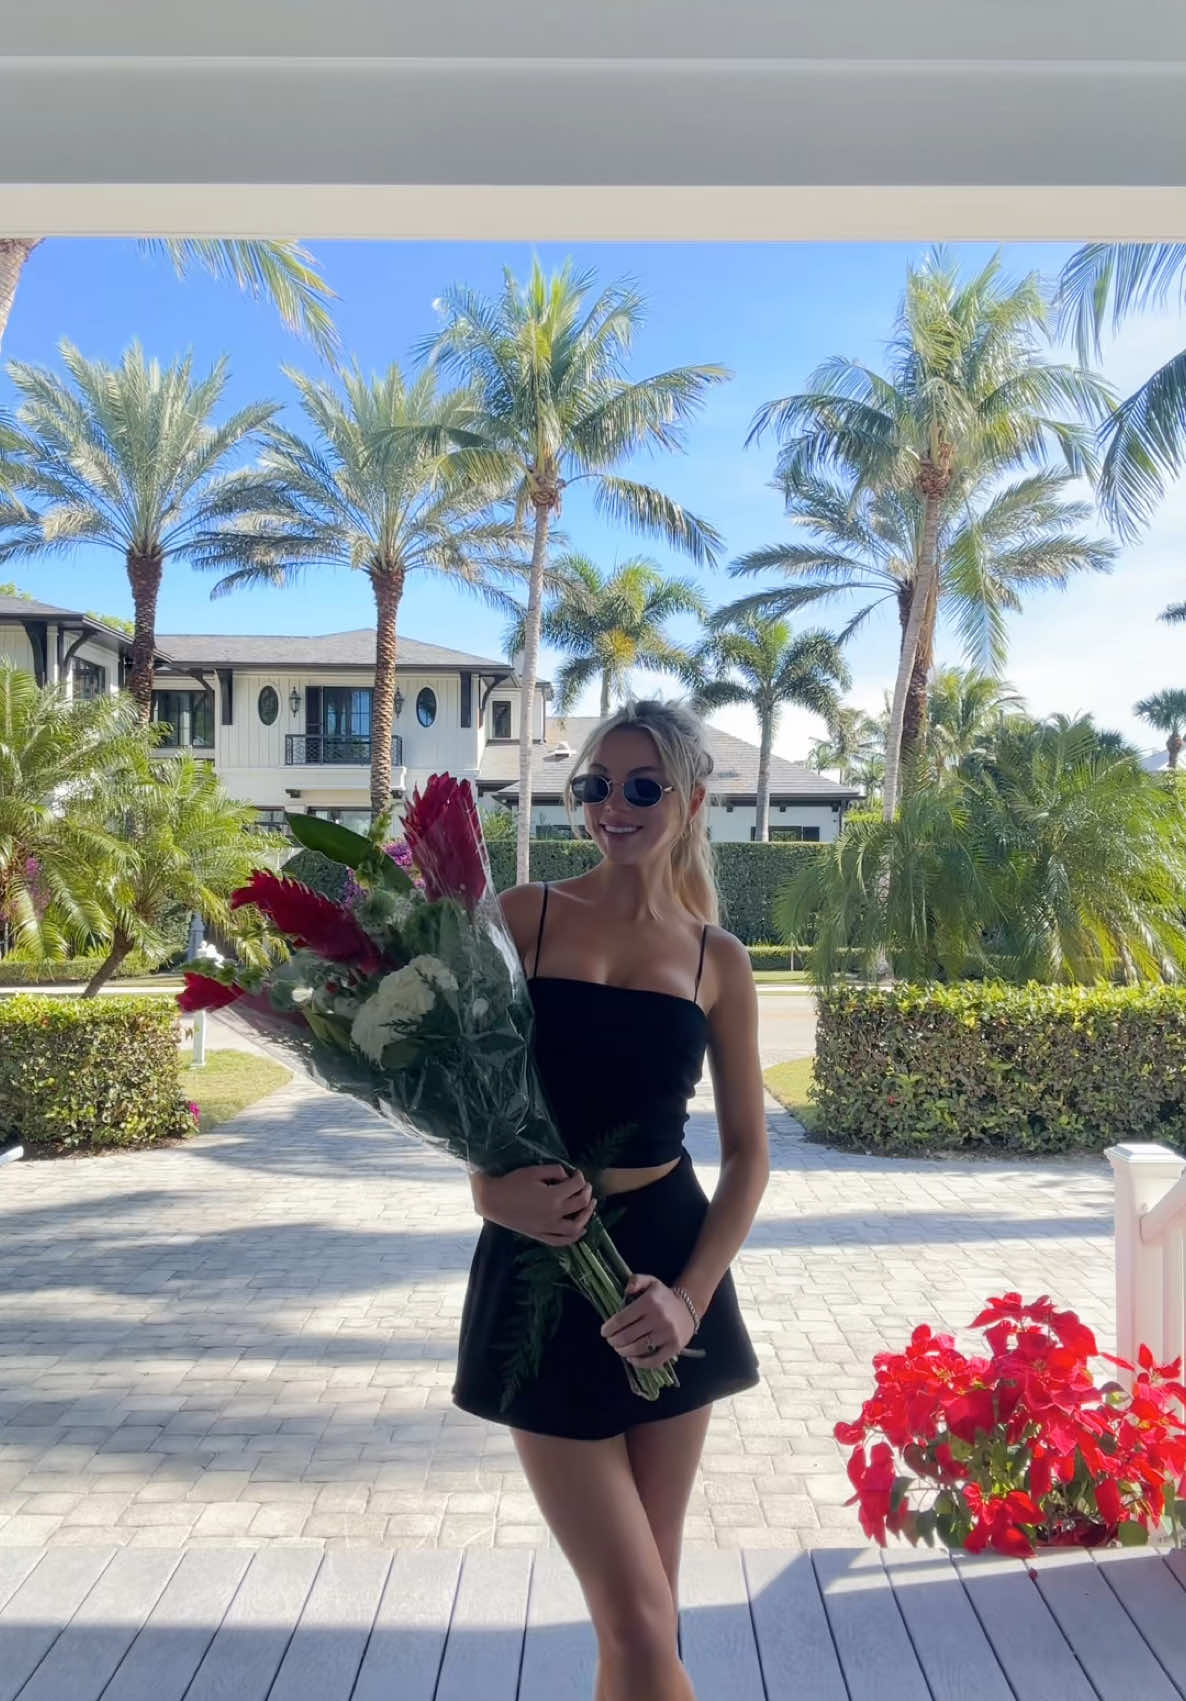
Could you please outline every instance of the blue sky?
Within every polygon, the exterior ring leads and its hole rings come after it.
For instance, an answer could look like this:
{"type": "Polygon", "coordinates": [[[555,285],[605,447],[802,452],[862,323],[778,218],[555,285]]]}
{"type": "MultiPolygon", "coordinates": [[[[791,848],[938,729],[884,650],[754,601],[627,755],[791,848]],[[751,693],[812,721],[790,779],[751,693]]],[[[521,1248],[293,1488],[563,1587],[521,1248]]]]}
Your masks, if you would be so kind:
{"type": "MultiPolygon", "coordinates": [[[[678,245],[602,244],[537,250],[547,267],[571,258],[607,278],[632,275],[650,300],[648,321],[637,343],[636,375],[684,363],[717,362],[734,370],[689,432],[687,454],[645,459],[635,470],[711,520],[726,538],[727,558],[786,534],[779,496],[769,487],[773,450],[743,448],[748,422],[762,401],[800,389],[817,362],[838,352],[880,364],[908,262],[923,252],[917,245],[863,244],[678,245]]],[[[166,262],[144,259],[132,242],[53,240],[34,252],[21,284],[3,350],[5,359],[53,364],[63,335],[92,355],[115,361],[134,337],[161,360],[192,349],[198,368],[229,355],[228,408],[262,396],[287,399],[284,363],[316,372],[320,363],[266,308],[199,274],[178,282],[166,262]]],[[[1088,709],[1150,748],[1157,737],[1131,714],[1135,699],[1163,686],[1186,685],[1186,635],[1154,619],[1166,602],[1186,596],[1186,491],[1178,487],[1141,543],[1125,550],[1110,578],[1081,579],[1065,592],[1039,592],[1015,620],[1008,675],[1039,713],[1088,709]]],[[[452,281],[496,291],[504,265],[522,272],[534,252],[521,244],[312,243],[319,264],[340,298],[335,309],[345,351],[369,371],[409,360],[412,347],[434,327],[433,298],[452,281]]],[[[210,579],[180,564],[166,572],[157,625],[162,632],[323,632],[373,623],[368,586],[359,574],[314,573],[287,591],[260,590],[210,602],[210,579]]],[[[406,635],[494,655],[501,654],[502,620],[480,604],[429,576],[410,581],[400,624],[406,635]]],[[[7,567],[1,572],[45,600],[127,614],[130,606],[122,562],[112,553],[88,549],[74,558],[7,567]]],[[[666,568],[700,578],[711,603],[725,602],[751,587],[723,571],[701,574],[660,546],[606,526],[574,492],[561,520],[570,541],[607,565],[637,552],[652,555],[666,568]]],[[[1103,370],[1118,388],[1131,388],[1184,340],[1184,326],[1168,313],[1135,323],[1106,349],[1103,370]]],[[[897,624],[888,609],[849,646],[854,701],[875,710],[893,679],[897,624]]],[[[1008,272],[1055,276],[1069,248],[1020,244],[1003,251],[1008,272]]],[[[793,711],[785,716],[777,746],[787,756],[801,757],[819,724],[793,711]]],[[[809,619],[837,625],[857,605],[837,602],[809,619]]],[[[966,244],[952,250],[965,267],[980,263],[991,250],[966,244]]],[[[713,717],[743,735],[753,735],[743,713],[713,717]]],[[[937,659],[959,660],[956,642],[941,632],[937,659]]],[[[7,374],[0,376],[0,406],[12,400],[7,374]]],[[[639,684],[666,689],[654,676],[639,675],[639,684]]]]}

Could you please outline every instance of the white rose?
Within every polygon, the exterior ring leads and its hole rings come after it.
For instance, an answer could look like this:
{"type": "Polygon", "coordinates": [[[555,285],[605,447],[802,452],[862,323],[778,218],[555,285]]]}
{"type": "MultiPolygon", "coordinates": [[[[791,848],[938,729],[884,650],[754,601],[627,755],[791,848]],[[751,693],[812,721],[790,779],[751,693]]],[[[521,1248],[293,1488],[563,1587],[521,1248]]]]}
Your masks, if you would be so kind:
{"type": "Polygon", "coordinates": [[[454,992],[458,991],[458,981],[452,972],[442,960],[434,956],[425,954],[414,958],[409,966],[426,980],[446,991],[454,992]]]}
{"type": "Polygon", "coordinates": [[[312,999],[313,993],[312,988],[303,985],[293,986],[291,993],[292,1004],[299,1006],[306,1004],[312,999]]]}
{"type": "Polygon", "coordinates": [[[381,1062],[383,1049],[390,1040],[394,1030],[409,1027],[430,1010],[435,1001],[435,994],[429,982],[417,970],[414,962],[384,977],[374,992],[362,1005],[354,1019],[351,1031],[352,1042],[376,1063],[381,1062]]]}

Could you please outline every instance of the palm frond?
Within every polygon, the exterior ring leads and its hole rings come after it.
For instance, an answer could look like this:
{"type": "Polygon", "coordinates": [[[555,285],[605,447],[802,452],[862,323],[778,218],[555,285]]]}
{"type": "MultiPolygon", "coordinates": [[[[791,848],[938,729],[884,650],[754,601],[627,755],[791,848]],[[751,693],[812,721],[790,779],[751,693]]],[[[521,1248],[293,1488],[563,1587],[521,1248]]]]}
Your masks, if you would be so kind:
{"type": "Polygon", "coordinates": [[[145,239],[141,246],[148,252],[166,255],[180,277],[196,262],[215,278],[228,279],[251,296],[268,300],[291,330],[307,338],[324,357],[332,359],[341,343],[328,305],[335,297],[314,267],[313,256],[292,240],[175,239],[145,239]]]}

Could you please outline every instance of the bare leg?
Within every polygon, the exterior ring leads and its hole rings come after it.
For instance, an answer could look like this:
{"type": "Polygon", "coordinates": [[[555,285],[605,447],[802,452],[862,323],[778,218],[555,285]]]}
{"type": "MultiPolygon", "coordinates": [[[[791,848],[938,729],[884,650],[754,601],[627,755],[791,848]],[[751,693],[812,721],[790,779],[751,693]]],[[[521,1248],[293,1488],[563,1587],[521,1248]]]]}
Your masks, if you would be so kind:
{"type": "Polygon", "coordinates": [[[598,1639],[599,1667],[595,1701],[696,1701],[678,1654],[676,1608],[662,1557],[634,1477],[625,1436],[589,1442],[516,1431],[512,1432],[523,1468],[545,1518],[574,1569],[585,1596],[598,1639]]]}
{"type": "Polygon", "coordinates": [[[632,1470],[678,1611],[679,1566],[685,1518],[713,1407],[707,1406],[676,1417],[636,1426],[625,1434],[632,1470]]]}

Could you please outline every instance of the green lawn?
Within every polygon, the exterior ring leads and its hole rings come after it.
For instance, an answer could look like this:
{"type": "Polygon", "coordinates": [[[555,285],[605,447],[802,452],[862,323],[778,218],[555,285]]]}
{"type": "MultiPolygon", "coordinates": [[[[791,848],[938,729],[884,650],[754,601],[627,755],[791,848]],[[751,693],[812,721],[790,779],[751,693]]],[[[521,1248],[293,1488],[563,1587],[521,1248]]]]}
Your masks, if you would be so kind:
{"type": "Polygon", "coordinates": [[[292,1072],[269,1059],[242,1051],[226,1049],[208,1051],[206,1065],[196,1069],[191,1064],[192,1051],[182,1052],[181,1084],[183,1093],[200,1107],[200,1132],[207,1133],[290,1081],[292,1072]]]}
{"type": "Polygon", "coordinates": [[[759,985],[766,984],[776,985],[781,984],[808,984],[808,973],[803,970],[753,970],[754,981],[759,985]]]}
{"type": "Polygon", "coordinates": [[[805,1058],[777,1064],[765,1071],[764,1078],[767,1088],[775,1098],[811,1132],[818,1126],[818,1112],[808,1096],[813,1077],[813,1059],[805,1058]]]}

